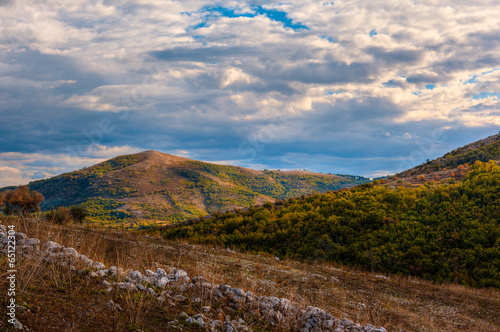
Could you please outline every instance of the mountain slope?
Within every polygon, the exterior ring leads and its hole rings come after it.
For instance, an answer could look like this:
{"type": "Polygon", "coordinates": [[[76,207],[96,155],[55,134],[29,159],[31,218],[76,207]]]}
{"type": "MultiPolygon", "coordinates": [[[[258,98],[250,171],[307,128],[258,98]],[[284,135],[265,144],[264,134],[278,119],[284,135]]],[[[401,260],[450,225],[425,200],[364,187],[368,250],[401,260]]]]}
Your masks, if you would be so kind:
{"type": "Polygon", "coordinates": [[[468,164],[472,165],[475,161],[487,162],[491,160],[500,160],[500,134],[496,134],[456,149],[448,153],[443,156],[400,173],[395,176],[403,177],[430,172],[435,172],[447,168],[449,169],[458,167],[459,165],[468,164]]]}
{"type": "Polygon", "coordinates": [[[483,163],[479,160],[483,150],[496,146],[499,137],[493,137],[481,143],[459,149],[453,156],[469,156],[464,160],[475,165],[464,167],[458,167],[456,172],[423,174],[415,178],[419,183],[411,183],[408,178],[376,181],[350,189],[287,200],[283,203],[252,208],[248,210],[222,214],[200,222],[169,227],[161,230],[166,238],[186,238],[198,243],[207,243],[238,247],[255,252],[265,251],[277,256],[313,260],[327,260],[388,273],[418,276],[441,282],[456,282],[475,286],[500,287],[500,182],[500,168],[496,162],[483,163]]]}
{"type": "Polygon", "coordinates": [[[341,176],[303,172],[258,171],[234,166],[227,166],[207,163],[153,151],[146,151],[139,154],[120,156],[88,168],[47,179],[33,182],[28,185],[30,189],[41,192],[45,198],[41,208],[48,209],[58,206],[81,205],[89,211],[90,221],[120,223],[150,223],[154,221],[173,222],[206,215],[211,213],[249,206],[314,192],[323,192],[368,182],[366,178],[351,176],[341,176]]]}

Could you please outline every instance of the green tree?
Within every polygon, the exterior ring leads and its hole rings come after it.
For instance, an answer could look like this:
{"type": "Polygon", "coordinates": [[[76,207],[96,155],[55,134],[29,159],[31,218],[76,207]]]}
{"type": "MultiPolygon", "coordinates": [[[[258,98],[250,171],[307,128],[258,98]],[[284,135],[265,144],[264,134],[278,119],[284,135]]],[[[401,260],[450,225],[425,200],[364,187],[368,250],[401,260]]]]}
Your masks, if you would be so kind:
{"type": "Polygon", "coordinates": [[[86,217],[87,217],[87,213],[86,212],[82,207],[76,206],[71,206],[70,208],[70,212],[73,220],[82,224],[86,217]]]}

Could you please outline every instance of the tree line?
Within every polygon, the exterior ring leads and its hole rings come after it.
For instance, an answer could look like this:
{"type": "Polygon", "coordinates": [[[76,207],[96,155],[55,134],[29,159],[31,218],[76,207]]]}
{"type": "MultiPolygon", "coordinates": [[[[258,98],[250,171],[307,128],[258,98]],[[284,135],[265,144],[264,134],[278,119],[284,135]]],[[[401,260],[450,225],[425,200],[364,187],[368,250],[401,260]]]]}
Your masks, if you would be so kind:
{"type": "Polygon", "coordinates": [[[500,288],[500,189],[500,167],[495,163],[476,162],[469,173],[459,181],[452,179],[445,183],[433,185],[428,182],[416,188],[401,187],[392,189],[383,185],[366,184],[349,189],[288,199],[245,210],[215,214],[209,219],[190,224],[165,228],[160,230],[166,238],[185,238],[198,243],[216,244],[230,247],[235,246],[254,253],[267,252],[277,256],[314,261],[321,260],[332,261],[380,272],[417,276],[440,282],[454,282],[475,286],[484,286],[500,288]]]}

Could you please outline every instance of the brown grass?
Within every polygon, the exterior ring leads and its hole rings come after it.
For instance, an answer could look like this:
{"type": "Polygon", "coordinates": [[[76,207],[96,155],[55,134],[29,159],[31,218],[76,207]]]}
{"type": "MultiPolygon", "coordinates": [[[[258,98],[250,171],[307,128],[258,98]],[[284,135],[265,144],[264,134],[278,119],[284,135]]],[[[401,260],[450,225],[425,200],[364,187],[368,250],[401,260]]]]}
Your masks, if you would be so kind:
{"type": "MultiPolygon", "coordinates": [[[[76,249],[90,258],[107,265],[140,270],[173,267],[185,269],[191,277],[200,275],[218,284],[223,283],[250,291],[257,295],[284,297],[297,302],[304,306],[310,305],[322,308],[339,318],[346,317],[362,324],[383,325],[390,331],[500,331],[500,294],[497,290],[472,288],[454,284],[442,285],[411,277],[378,275],[336,265],[323,263],[311,264],[289,260],[276,262],[273,257],[263,255],[259,256],[228,251],[223,248],[193,245],[184,241],[166,241],[158,237],[127,232],[85,228],[80,226],[55,226],[35,221],[20,221],[11,219],[2,223],[15,223],[17,230],[44,241],[51,240],[76,249]]],[[[103,331],[116,331],[139,327],[153,331],[152,322],[164,324],[162,331],[167,329],[165,324],[175,319],[181,321],[178,316],[181,310],[193,315],[201,312],[202,305],[211,305],[214,317],[229,314],[237,318],[244,314],[220,308],[207,294],[202,303],[195,303],[192,298],[182,305],[170,306],[150,298],[127,294],[107,294],[94,281],[60,267],[29,262],[19,269],[20,300],[37,310],[19,316],[22,323],[32,322],[34,327],[41,327],[41,318],[58,317],[50,323],[64,331],[60,318],[71,321],[76,330],[86,330],[86,315],[93,315],[103,331]],[[121,305],[124,312],[111,312],[103,306],[110,299],[121,305]]],[[[255,321],[254,327],[263,328],[262,321],[255,321]]]]}

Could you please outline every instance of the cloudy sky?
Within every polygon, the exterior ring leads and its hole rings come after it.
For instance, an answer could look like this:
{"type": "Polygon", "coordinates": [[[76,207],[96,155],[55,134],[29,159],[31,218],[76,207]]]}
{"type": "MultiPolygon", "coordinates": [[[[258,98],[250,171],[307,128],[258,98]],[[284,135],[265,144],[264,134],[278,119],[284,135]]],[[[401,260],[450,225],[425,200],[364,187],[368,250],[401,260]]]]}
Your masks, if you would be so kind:
{"type": "Polygon", "coordinates": [[[20,184],[87,166],[117,155],[152,149],[200,160],[213,161],[256,168],[307,169],[316,171],[376,176],[394,173],[440,155],[457,147],[498,132],[500,123],[500,2],[491,0],[414,0],[278,1],[124,0],[86,1],[82,0],[0,0],[0,186],[20,184]]]}

